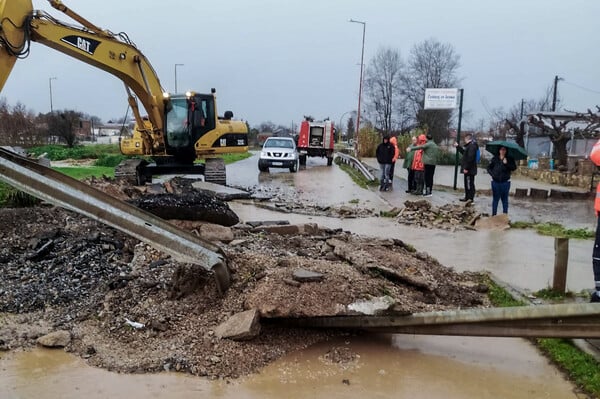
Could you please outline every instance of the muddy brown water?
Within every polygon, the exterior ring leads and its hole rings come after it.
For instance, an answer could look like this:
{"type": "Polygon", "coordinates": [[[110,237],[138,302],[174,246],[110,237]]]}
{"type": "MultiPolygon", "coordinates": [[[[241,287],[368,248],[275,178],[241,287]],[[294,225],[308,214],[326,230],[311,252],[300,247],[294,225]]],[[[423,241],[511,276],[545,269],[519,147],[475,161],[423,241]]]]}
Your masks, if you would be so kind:
{"type": "Polygon", "coordinates": [[[271,364],[256,375],[232,381],[212,381],[175,373],[145,374],[141,375],[119,374],[87,366],[84,361],[60,350],[37,349],[30,352],[3,354],[0,358],[0,397],[4,399],[46,398],[51,399],[88,398],[134,398],[138,397],[183,399],[200,397],[229,398],[422,398],[469,399],[496,398],[523,399],[540,398],[553,399],[577,398],[574,387],[561,376],[527,341],[519,339],[445,337],[435,336],[376,335],[322,343],[300,352],[291,354],[271,364]],[[326,355],[333,348],[343,348],[354,355],[347,362],[332,363],[326,355]]]}
{"type": "MultiPolygon", "coordinates": [[[[139,397],[183,399],[201,397],[230,398],[458,398],[578,398],[574,388],[528,341],[523,339],[397,335],[369,335],[337,341],[324,342],[276,361],[257,374],[233,381],[212,381],[175,373],[133,375],[118,374],[88,366],[84,360],[59,350],[35,349],[31,351],[0,353],[0,399],[47,398],[124,398],[139,397]],[[354,355],[352,361],[332,364],[326,356],[334,348],[342,348],[354,355]]],[[[326,227],[341,228],[365,235],[400,238],[437,258],[441,263],[459,270],[490,270],[501,279],[518,287],[535,290],[547,287],[551,281],[554,256],[552,238],[540,236],[530,231],[478,232],[469,231],[451,232],[407,227],[386,218],[342,219],[276,213],[239,202],[230,204],[242,221],[287,219],[292,223],[314,222],[326,227]]],[[[359,200],[359,205],[385,210],[407,199],[397,194],[380,193],[359,189],[337,167],[328,167],[319,159],[309,159],[306,170],[293,174],[282,171],[258,173],[254,157],[228,167],[228,183],[240,186],[264,185],[273,187],[292,186],[300,197],[331,204],[343,204],[352,199],[359,200]]],[[[590,259],[592,240],[571,240],[568,288],[574,291],[588,288],[591,277],[590,259]]],[[[450,201],[454,193],[440,193],[435,201],[450,201]]],[[[556,214],[559,219],[569,212],[562,209],[556,214]]]]}

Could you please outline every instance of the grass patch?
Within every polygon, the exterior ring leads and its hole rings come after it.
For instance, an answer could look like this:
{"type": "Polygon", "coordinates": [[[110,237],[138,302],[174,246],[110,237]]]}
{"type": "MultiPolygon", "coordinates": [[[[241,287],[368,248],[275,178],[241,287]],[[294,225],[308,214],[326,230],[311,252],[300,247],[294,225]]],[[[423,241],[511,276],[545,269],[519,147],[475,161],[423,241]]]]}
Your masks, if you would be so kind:
{"type": "Polygon", "coordinates": [[[536,340],[537,345],[543,353],[547,355],[560,369],[564,371],[575,384],[593,397],[600,397],[600,362],[596,361],[592,356],[582,351],[574,345],[571,340],[561,339],[551,339],[545,338],[536,340]]]}
{"type": "Polygon", "coordinates": [[[68,159],[98,159],[107,154],[114,154],[121,155],[118,144],[95,144],[93,145],[80,145],[70,148],[63,145],[48,145],[30,148],[26,151],[36,156],[44,154],[52,161],[56,161],[68,159]]]}
{"type": "Polygon", "coordinates": [[[339,159],[339,157],[335,159],[335,163],[340,167],[340,169],[347,173],[355,183],[362,188],[366,189],[369,187],[376,187],[380,184],[378,179],[371,181],[367,180],[361,172],[346,164],[339,159]]]}
{"type": "Polygon", "coordinates": [[[226,154],[221,156],[224,160],[225,164],[229,164],[248,158],[252,156],[253,155],[249,152],[245,152],[247,153],[240,153],[226,154]]]}
{"type": "Polygon", "coordinates": [[[527,304],[523,301],[517,300],[510,295],[510,293],[490,279],[486,277],[484,282],[489,288],[488,296],[492,304],[497,307],[506,307],[523,306],[527,304]]]}
{"type": "Polygon", "coordinates": [[[358,199],[353,199],[349,201],[347,201],[351,204],[357,204],[361,201],[358,199]]]}
{"type": "Polygon", "coordinates": [[[114,177],[114,167],[109,167],[94,166],[90,167],[60,167],[52,168],[62,173],[78,180],[80,180],[92,177],[92,176],[97,177],[107,176],[108,177],[114,177]]]}
{"type": "Polygon", "coordinates": [[[539,234],[548,236],[564,238],[583,239],[591,239],[595,238],[595,232],[591,230],[582,228],[578,229],[568,229],[558,223],[550,222],[544,223],[522,222],[515,222],[510,224],[512,228],[524,229],[531,228],[536,230],[539,234]]]}
{"type": "MultiPolygon", "coordinates": [[[[544,339],[534,339],[533,341],[543,354],[548,358],[567,375],[570,380],[592,397],[600,397],[600,362],[596,361],[592,356],[582,351],[574,345],[572,340],[543,338],[544,339]]],[[[490,287],[489,297],[493,305],[498,307],[517,306],[522,306],[524,303],[515,299],[505,290],[490,279],[484,282],[490,287]]],[[[541,290],[537,293],[541,298],[545,295],[558,299],[558,296],[548,289],[541,290]]]]}
{"type": "Polygon", "coordinates": [[[551,301],[561,301],[567,298],[572,298],[575,296],[570,292],[564,293],[554,290],[550,288],[545,288],[533,293],[538,298],[539,298],[551,301]]]}

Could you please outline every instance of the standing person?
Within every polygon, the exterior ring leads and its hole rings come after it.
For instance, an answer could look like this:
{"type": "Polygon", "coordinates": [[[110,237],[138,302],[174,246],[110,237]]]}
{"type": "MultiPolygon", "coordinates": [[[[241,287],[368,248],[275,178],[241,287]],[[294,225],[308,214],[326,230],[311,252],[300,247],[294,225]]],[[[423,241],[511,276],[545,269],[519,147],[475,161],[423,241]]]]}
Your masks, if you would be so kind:
{"type": "MultiPolygon", "coordinates": [[[[594,206],[597,218],[597,225],[595,235],[595,239],[592,256],[592,262],[595,285],[595,290],[591,296],[591,303],[600,303],[600,182],[597,186],[594,206]]],[[[590,154],[590,159],[596,166],[600,166],[600,139],[595,144],[590,154]]]]}
{"type": "Polygon", "coordinates": [[[487,168],[487,171],[492,179],[491,185],[493,198],[492,203],[492,216],[496,216],[499,201],[501,201],[504,215],[508,213],[508,200],[510,188],[510,179],[512,171],[516,170],[516,164],[514,159],[507,156],[507,149],[503,145],[499,150],[498,154],[493,156],[487,168]]]}
{"type": "Polygon", "coordinates": [[[393,145],[389,141],[389,136],[385,135],[382,142],[378,146],[376,150],[376,154],[377,160],[380,166],[381,172],[380,191],[387,191],[389,188],[389,173],[393,158],[395,153],[393,145]]]}
{"type": "MultiPolygon", "coordinates": [[[[412,169],[414,170],[415,190],[410,193],[417,195],[423,195],[424,180],[425,166],[423,162],[423,158],[424,150],[420,149],[416,150],[412,164],[412,169]]],[[[421,146],[426,143],[426,137],[423,133],[417,137],[417,146],[421,146]]]]}
{"type": "Polygon", "coordinates": [[[432,196],[432,192],[435,169],[437,164],[439,153],[439,148],[436,143],[435,143],[431,134],[427,132],[426,139],[427,139],[426,144],[408,147],[406,151],[414,151],[423,149],[423,163],[425,168],[424,171],[424,181],[425,191],[424,196],[428,197],[432,196]]]}
{"type": "Polygon", "coordinates": [[[465,146],[460,146],[457,141],[453,144],[461,154],[463,154],[461,162],[461,170],[464,175],[464,181],[465,197],[458,200],[463,202],[468,201],[472,202],[474,200],[475,192],[475,177],[477,173],[477,157],[478,145],[473,139],[473,135],[468,132],[465,136],[465,146]]]}
{"type": "Polygon", "coordinates": [[[399,149],[397,144],[397,140],[396,136],[392,135],[390,139],[390,142],[393,146],[395,150],[394,155],[390,169],[389,179],[390,181],[390,186],[392,186],[393,182],[395,167],[396,162],[399,156],[399,149]]]}
{"type": "Polygon", "coordinates": [[[407,149],[406,155],[403,164],[403,168],[407,169],[408,174],[407,179],[407,188],[406,193],[410,193],[416,189],[414,181],[414,171],[412,168],[412,163],[414,158],[415,152],[410,150],[412,147],[417,145],[417,137],[413,135],[411,139],[413,143],[407,149]]]}

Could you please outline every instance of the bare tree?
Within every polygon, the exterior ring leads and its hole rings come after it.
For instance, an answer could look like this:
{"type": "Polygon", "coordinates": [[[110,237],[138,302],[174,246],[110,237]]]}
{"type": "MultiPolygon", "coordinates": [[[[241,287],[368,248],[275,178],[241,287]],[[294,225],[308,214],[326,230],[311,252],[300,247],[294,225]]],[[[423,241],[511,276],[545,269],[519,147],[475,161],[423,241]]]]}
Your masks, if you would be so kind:
{"type": "Polygon", "coordinates": [[[571,115],[558,115],[554,113],[539,113],[534,115],[530,115],[528,119],[529,123],[537,127],[541,130],[541,134],[549,137],[554,146],[554,157],[558,168],[564,170],[567,165],[567,159],[568,155],[566,145],[572,139],[572,134],[584,138],[592,138],[597,137],[600,131],[600,107],[597,106],[597,111],[593,113],[590,109],[585,113],[571,113],[571,115]]]}
{"type": "MultiPolygon", "coordinates": [[[[511,131],[512,130],[516,136],[515,142],[524,148],[524,138],[526,133],[525,129],[526,121],[524,117],[531,114],[536,114],[540,112],[546,112],[551,111],[552,105],[553,89],[550,85],[546,90],[545,95],[538,99],[524,99],[520,102],[514,105],[506,112],[502,109],[496,110],[494,113],[494,117],[499,121],[504,121],[511,131]]],[[[557,98],[557,106],[560,106],[560,98],[557,98]]]]}
{"type": "Polygon", "coordinates": [[[435,39],[431,38],[415,45],[411,50],[407,64],[407,73],[403,75],[403,93],[412,105],[416,120],[422,126],[427,126],[436,141],[441,141],[447,134],[449,122],[453,111],[445,110],[424,110],[425,88],[447,88],[456,87],[461,81],[456,75],[460,64],[460,57],[451,44],[444,44],[435,39]]]}
{"type": "Polygon", "coordinates": [[[404,127],[410,118],[405,103],[405,99],[401,94],[401,86],[404,67],[399,51],[389,48],[380,48],[375,56],[370,62],[366,70],[365,88],[365,92],[367,99],[367,109],[374,121],[375,127],[389,135],[393,130],[404,127]]]}

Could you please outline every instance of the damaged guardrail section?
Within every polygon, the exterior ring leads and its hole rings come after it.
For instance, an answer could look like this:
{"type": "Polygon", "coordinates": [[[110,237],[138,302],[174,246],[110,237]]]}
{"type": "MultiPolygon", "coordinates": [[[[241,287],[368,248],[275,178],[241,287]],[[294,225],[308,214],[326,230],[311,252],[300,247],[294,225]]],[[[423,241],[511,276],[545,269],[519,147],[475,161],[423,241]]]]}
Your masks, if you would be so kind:
{"type": "Polygon", "coordinates": [[[166,221],[72,178],[4,149],[0,148],[0,179],[20,190],[43,200],[79,213],[115,228],[144,242],[182,262],[195,264],[213,272],[220,293],[225,292],[231,283],[230,274],[224,257],[217,246],[209,242],[184,231],[166,221]]]}

